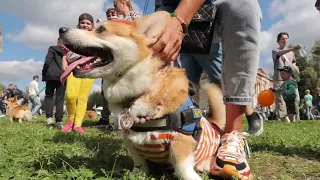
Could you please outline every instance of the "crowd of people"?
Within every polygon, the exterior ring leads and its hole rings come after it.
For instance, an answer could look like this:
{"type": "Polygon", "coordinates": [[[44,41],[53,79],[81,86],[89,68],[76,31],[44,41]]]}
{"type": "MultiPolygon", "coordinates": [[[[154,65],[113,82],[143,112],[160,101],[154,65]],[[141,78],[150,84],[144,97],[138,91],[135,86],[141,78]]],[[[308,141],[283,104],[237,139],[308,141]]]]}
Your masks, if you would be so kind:
{"type": "MultiPolygon", "coordinates": [[[[155,11],[165,11],[176,14],[171,17],[166,28],[159,41],[152,46],[154,54],[161,56],[164,60],[173,61],[177,59],[177,65],[185,69],[188,78],[196,90],[195,101],[199,103],[199,83],[202,72],[206,72],[211,82],[220,86],[224,97],[217,97],[214,101],[219,101],[221,106],[225,106],[224,129],[221,139],[221,144],[216,156],[215,169],[212,173],[218,175],[225,165],[234,166],[238,173],[242,175],[251,176],[250,168],[244,152],[245,146],[244,140],[247,135],[243,132],[242,123],[244,113],[247,118],[250,134],[257,135],[261,134],[263,129],[263,117],[251,107],[254,86],[259,62],[259,38],[262,15],[258,1],[245,0],[241,1],[224,0],[212,1],[195,1],[189,2],[185,0],[155,0],[155,11]],[[215,18],[214,38],[209,55],[198,55],[191,53],[179,53],[184,31],[182,26],[190,24],[193,16],[203,3],[214,3],[218,9],[215,18]]],[[[45,100],[45,109],[48,125],[55,124],[63,132],[67,133],[71,131],[82,134],[86,133],[82,127],[82,122],[87,106],[88,97],[94,81],[90,79],[78,79],[71,74],[65,83],[60,81],[60,76],[71,61],[80,55],[70,51],[58,39],[57,45],[49,47],[42,73],[42,81],[46,81],[45,100]],[[66,101],[68,116],[68,121],[64,126],[62,122],[64,101],[66,101]],[[53,118],[53,106],[57,108],[53,118]],[[54,91],[56,99],[53,103],[54,91]]],[[[291,48],[287,47],[289,34],[285,32],[280,32],[277,38],[279,47],[271,51],[274,63],[274,86],[273,90],[276,94],[276,103],[277,119],[289,122],[296,122],[299,118],[299,106],[300,100],[298,88],[294,76],[299,73],[294,53],[301,49],[301,45],[297,45],[291,48]]],[[[114,8],[109,8],[106,12],[106,21],[119,19],[121,15],[124,20],[133,21],[140,17],[139,13],[133,9],[131,0],[114,0],[114,8]]],[[[0,97],[5,97],[21,96],[20,100],[29,99],[34,117],[41,106],[38,85],[38,76],[34,76],[29,86],[29,94],[27,98],[17,94],[17,90],[12,84],[0,97]]],[[[84,13],[79,16],[77,28],[86,31],[92,31],[95,23],[105,21],[98,18],[96,22],[89,13],[84,13]]],[[[110,113],[107,102],[104,97],[102,116],[96,125],[103,125],[111,127],[109,120],[110,113]]],[[[308,119],[313,119],[311,111],[313,99],[308,89],[303,99],[308,119]]],[[[102,97],[105,94],[102,88],[102,97]]],[[[318,1],[316,7],[320,7],[318,1]]],[[[118,128],[117,122],[114,127],[118,128]]]]}

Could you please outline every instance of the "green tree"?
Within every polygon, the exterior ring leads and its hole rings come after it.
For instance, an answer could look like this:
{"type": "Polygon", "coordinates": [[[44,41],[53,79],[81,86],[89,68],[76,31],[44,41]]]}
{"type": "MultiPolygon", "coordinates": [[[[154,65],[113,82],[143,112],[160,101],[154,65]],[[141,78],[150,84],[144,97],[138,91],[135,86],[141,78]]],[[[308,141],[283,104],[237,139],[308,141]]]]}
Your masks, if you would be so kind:
{"type": "Polygon", "coordinates": [[[316,40],[314,45],[311,49],[308,56],[306,57],[301,57],[299,53],[295,53],[297,62],[297,64],[299,67],[300,72],[298,80],[299,92],[301,97],[305,96],[304,95],[304,90],[309,89],[312,95],[316,95],[317,91],[316,90],[317,87],[320,87],[320,78],[319,80],[320,74],[320,40],[317,41],[316,40]]]}
{"type": "Polygon", "coordinates": [[[7,88],[0,82],[0,92],[1,92],[7,88]]]}
{"type": "Polygon", "coordinates": [[[98,107],[103,105],[103,99],[104,97],[102,96],[100,91],[95,91],[97,92],[94,92],[89,95],[88,102],[88,107],[86,108],[91,109],[93,105],[96,105],[98,107]]]}

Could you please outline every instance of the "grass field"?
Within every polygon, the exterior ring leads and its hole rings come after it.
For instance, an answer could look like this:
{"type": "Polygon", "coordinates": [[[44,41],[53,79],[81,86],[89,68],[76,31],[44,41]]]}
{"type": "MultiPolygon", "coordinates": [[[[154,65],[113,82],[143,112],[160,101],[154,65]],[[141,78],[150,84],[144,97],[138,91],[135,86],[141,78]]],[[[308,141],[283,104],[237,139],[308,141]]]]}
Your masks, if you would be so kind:
{"type": "MultiPolygon", "coordinates": [[[[85,122],[84,126],[87,131],[87,135],[78,135],[73,133],[63,134],[55,128],[46,126],[44,118],[40,118],[30,123],[9,123],[8,118],[0,118],[0,179],[13,179],[17,180],[38,179],[111,179],[115,177],[119,179],[129,180],[134,179],[153,179],[142,174],[134,177],[129,175],[127,169],[132,169],[132,163],[121,141],[119,132],[110,132],[91,127],[93,122],[85,122]]],[[[320,121],[303,121],[293,124],[285,124],[281,122],[265,122],[265,131],[260,137],[249,137],[248,140],[252,153],[250,164],[256,179],[273,179],[282,180],[299,179],[303,180],[320,179],[320,121]]],[[[161,176],[160,179],[167,179],[168,177],[161,176]]],[[[204,175],[203,175],[204,179],[210,179],[204,175]]]]}

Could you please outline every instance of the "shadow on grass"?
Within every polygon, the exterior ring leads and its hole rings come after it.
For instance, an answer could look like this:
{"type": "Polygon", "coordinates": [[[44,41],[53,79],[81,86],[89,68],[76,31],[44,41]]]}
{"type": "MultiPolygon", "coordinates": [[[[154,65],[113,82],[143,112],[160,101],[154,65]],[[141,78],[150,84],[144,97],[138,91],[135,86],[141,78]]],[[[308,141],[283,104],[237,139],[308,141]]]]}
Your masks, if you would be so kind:
{"type": "Polygon", "coordinates": [[[289,147],[285,145],[276,145],[264,144],[258,143],[260,144],[254,144],[250,145],[251,151],[270,151],[278,153],[285,156],[293,156],[295,155],[309,160],[313,160],[320,161],[320,148],[319,150],[315,150],[315,149],[309,146],[297,147],[289,147]]]}
{"type": "MultiPolygon", "coordinates": [[[[131,171],[133,168],[133,163],[131,157],[127,155],[122,144],[121,140],[115,137],[107,137],[102,135],[94,136],[85,136],[72,133],[66,134],[58,132],[53,138],[48,141],[60,144],[72,144],[78,142],[83,143],[92,156],[84,156],[83,154],[79,155],[67,156],[63,151],[52,155],[42,157],[31,164],[32,169],[36,172],[32,176],[39,176],[38,172],[45,170],[48,172],[53,172],[56,174],[61,174],[70,177],[68,171],[73,171],[72,177],[83,177],[85,172],[80,172],[83,168],[91,170],[95,174],[93,178],[110,176],[111,172],[115,178],[123,178],[126,169],[131,171]]],[[[150,174],[154,179],[178,180],[173,174],[173,169],[167,165],[149,164],[150,174]]]]}
{"type": "MultiPolygon", "coordinates": [[[[66,134],[58,132],[52,139],[48,140],[55,143],[66,144],[70,144],[74,143],[79,142],[83,143],[89,151],[90,155],[86,156],[74,154],[76,155],[69,157],[62,152],[52,155],[43,157],[34,162],[31,166],[36,170],[44,170],[57,172],[61,173],[66,170],[86,168],[92,170],[96,177],[105,177],[104,173],[109,174],[111,173],[114,165],[116,170],[123,169],[132,169],[133,163],[130,157],[121,151],[123,149],[122,145],[121,140],[115,138],[102,136],[85,136],[72,133],[66,134]]],[[[123,174],[123,172],[115,171],[113,176],[119,176],[123,174]]]]}

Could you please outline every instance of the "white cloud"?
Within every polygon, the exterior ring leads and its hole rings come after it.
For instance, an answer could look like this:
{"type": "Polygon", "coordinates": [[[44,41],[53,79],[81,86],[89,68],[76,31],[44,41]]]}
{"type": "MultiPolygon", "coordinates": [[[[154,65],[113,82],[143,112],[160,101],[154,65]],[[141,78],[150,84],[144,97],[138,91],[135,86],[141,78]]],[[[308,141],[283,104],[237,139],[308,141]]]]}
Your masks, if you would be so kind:
{"type": "Polygon", "coordinates": [[[22,61],[13,60],[9,61],[0,61],[0,81],[14,82],[17,81],[25,80],[29,80],[31,81],[33,76],[36,75],[41,75],[41,73],[43,65],[43,61],[36,61],[33,59],[28,59],[30,60],[22,61]]]}
{"type": "MultiPolygon", "coordinates": [[[[14,41],[22,43],[32,48],[45,50],[51,45],[56,44],[56,40],[58,37],[58,29],[61,27],[76,27],[79,15],[85,12],[89,13],[93,16],[95,21],[98,18],[105,19],[105,9],[114,5],[111,0],[63,0],[56,0],[52,1],[44,0],[30,0],[26,1],[16,0],[11,0],[9,1],[1,1],[0,11],[8,11],[19,17],[23,19],[25,23],[25,27],[21,32],[17,33],[11,33],[4,35],[8,38],[14,41]]],[[[141,12],[140,8],[135,4],[133,4],[137,11],[141,12]]]]}
{"type": "Polygon", "coordinates": [[[95,84],[97,83],[101,84],[101,80],[100,79],[98,80],[96,80],[94,85],[93,83],[93,85],[90,93],[97,92],[101,92],[101,85],[95,84]]]}
{"type": "Polygon", "coordinates": [[[8,33],[6,36],[7,38],[18,42],[27,43],[31,48],[38,49],[47,49],[49,45],[53,45],[53,42],[57,42],[58,33],[53,31],[52,29],[45,26],[38,26],[30,24],[26,24],[25,29],[24,27],[23,31],[18,34],[16,34],[8,33]]]}
{"type": "Polygon", "coordinates": [[[293,0],[273,0],[269,8],[269,16],[272,18],[279,16],[283,17],[283,18],[271,26],[268,30],[261,33],[261,55],[271,55],[271,50],[277,47],[276,40],[277,34],[280,32],[288,32],[290,36],[289,40],[289,44],[300,44],[304,46],[308,49],[312,47],[315,41],[316,40],[320,39],[320,16],[318,12],[314,6],[314,0],[305,0],[301,1],[293,0]]]}

